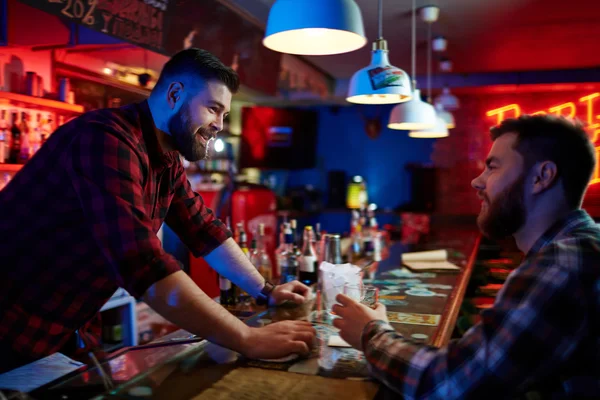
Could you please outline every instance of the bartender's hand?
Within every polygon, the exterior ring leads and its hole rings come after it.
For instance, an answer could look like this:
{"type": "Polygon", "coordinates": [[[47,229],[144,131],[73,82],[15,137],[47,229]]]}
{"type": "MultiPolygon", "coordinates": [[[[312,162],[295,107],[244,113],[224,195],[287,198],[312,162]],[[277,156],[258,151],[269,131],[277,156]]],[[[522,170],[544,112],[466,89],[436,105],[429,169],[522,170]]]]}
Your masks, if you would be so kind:
{"type": "Polygon", "coordinates": [[[297,304],[303,304],[307,300],[308,300],[311,292],[309,287],[296,280],[290,282],[276,286],[271,294],[269,304],[270,306],[282,304],[282,303],[287,300],[291,301],[297,304]]]}
{"type": "Polygon", "coordinates": [[[303,321],[282,321],[273,323],[261,328],[250,328],[250,333],[248,338],[244,344],[244,349],[242,353],[247,357],[257,359],[274,359],[284,357],[291,354],[308,354],[315,343],[316,331],[309,322],[303,321]]]}
{"type": "Polygon", "coordinates": [[[353,347],[362,351],[362,345],[361,340],[363,331],[369,322],[375,320],[382,320],[388,323],[385,306],[378,302],[375,309],[362,304],[343,294],[337,294],[336,301],[340,304],[336,304],[332,307],[332,311],[341,318],[334,319],[333,324],[336,328],[340,329],[339,335],[353,347]]]}

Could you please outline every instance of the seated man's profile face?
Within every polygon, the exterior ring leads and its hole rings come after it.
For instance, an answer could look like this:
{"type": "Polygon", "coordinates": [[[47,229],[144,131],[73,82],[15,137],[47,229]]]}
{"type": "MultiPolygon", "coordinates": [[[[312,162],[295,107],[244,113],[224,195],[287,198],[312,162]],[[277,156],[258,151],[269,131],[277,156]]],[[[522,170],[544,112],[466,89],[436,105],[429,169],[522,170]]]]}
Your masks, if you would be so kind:
{"type": "Polygon", "coordinates": [[[525,222],[527,213],[524,200],[526,171],[524,171],[524,160],[520,153],[513,148],[517,137],[515,133],[506,133],[495,140],[489,153],[484,171],[472,181],[472,186],[477,190],[477,194],[481,201],[481,209],[477,219],[477,223],[483,234],[491,238],[499,239],[513,234],[519,230],[525,222]]]}

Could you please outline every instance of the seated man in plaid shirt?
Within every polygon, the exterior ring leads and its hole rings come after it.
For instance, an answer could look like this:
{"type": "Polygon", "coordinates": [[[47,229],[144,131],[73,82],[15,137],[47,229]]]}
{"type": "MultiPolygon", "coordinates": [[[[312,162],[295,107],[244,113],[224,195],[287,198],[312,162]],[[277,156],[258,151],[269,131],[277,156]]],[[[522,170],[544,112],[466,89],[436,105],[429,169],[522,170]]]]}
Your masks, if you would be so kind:
{"type": "Polygon", "coordinates": [[[403,338],[388,323],[384,306],[380,304],[373,310],[341,294],[337,300],[342,304],[332,309],[342,318],[333,322],[341,331],[341,337],[358,349],[363,349],[373,375],[387,386],[407,399],[486,399],[495,398],[564,399],[600,398],[600,230],[590,216],[581,208],[582,200],[596,164],[595,149],[583,128],[564,119],[545,115],[506,120],[491,130],[493,144],[483,172],[471,182],[482,202],[477,222],[482,233],[494,239],[513,235],[518,247],[526,256],[523,262],[507,279],[492,308],[481,312],[481,320],[461,338],[440,349],[416,344],[403,338]]]}
{"type": "Polygon", "coordinates": [[[0,253],[2,260],[0,275],[0,371],[7,370],[58,351],[65,351],[78,330],[88,348],[97,344],[98,327],[90,322],[119,286],[144,301],[170,321],[195,334],[251,357],[275,358],[308,351],[316,333],[308,322],[286,321],[259,328],[248,327],[203,293],[181,269],[178,261],[164,251],[156,234],[164,220],[174,230],[196,256],[203,256],[216,271],[264,302],[276,304],[289,300],[302,304],[310,290],[297,281],[274,287],[265,281],[233,240],[229,231],[190,187],[180,156],[194,162],[205,157],[209,143],[223,127],[223,120],[229,112],[232,94],[238,90],[239,82],[237,74],[211,54],[200,49],[187,49],[175,55],[165,66],[148,100],[116,109],[99,110],[86,113],[59,128],[0,194],[0,253]]]}

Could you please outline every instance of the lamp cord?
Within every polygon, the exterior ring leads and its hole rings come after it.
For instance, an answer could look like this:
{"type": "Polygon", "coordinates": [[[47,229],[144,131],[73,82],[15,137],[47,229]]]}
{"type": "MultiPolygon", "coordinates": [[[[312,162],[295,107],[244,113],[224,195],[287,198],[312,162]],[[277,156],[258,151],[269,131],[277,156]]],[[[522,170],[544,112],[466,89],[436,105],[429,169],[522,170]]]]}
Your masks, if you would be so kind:
{"type": "Polygon", "coordinates": [[[431,105],[432,98],[431,100],[431,73],[432,65],[431,67],[432,49],[431,33],[432,31],[432,23],[428,23],[428,40],[427,63],[427,74],[428,96],[428,101],[431,105]]]}
{"type": "Polygon", "coordinates": [[[417,89],[416,74],[416,0],[412,0],[412,18],[411,49],[411,65],[412,73],[411,71],[412,78],[413,90],[417,89]]]}
{"type": "Polygon", "coordinates": [[[383,0],[379,0],[378,7],[378,24],[379,22],[378,29],[378,37],[379,39],[383,39],[383,29],[382,25],[383,17],[383,9],[382,4],[383,0]]]}

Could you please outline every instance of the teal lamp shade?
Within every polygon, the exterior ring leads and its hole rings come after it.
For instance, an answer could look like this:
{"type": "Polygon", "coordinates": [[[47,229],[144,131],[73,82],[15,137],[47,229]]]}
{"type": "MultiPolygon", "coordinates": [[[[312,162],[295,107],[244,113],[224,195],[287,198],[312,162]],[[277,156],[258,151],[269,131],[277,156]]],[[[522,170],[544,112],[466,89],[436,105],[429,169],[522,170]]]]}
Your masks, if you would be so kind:
{"type": "Polygon", "coordinates": [[[416,138],[443,138],[449,136],[449,132],[445,121],[438,117],[437,117],[436,121],[436,125],[432,128],[424,130],[417,130],[409,132],[409,137],[416,138]]]}
{"type": "Polygon", "coordinates": [[[420,90],[418,89],[414,89],[412,100],[398,105],[393,108],[391,112],[388,124],[388,128],[396,130],[420,130],[433,128],[437,122],[435,109],[429,103],[421,101],[420,90]]]}
{"type": "Polygon", "coordinates": [[[408,74],[400,68],[390,65],[388,55],[387,45],[386,41],[382,39],[378,39],[374,44],[374,48],[372,54],[372,60],[370,65],[356,72],[351,78],[348,93],[346,100],[351,103],[362,104],[393,104],[405,102],[411,100],[412,96],[410,80],[408,74]]]}
{"type": "Polygon", "coordinates": [[[277,0],[272,6],[269,13],[263,44],[269,49],[279,52],[300,55],[328,55],[344,53],[356,50],[364,46],[367,42],[361,12],[354,0],[277,0]]]}

